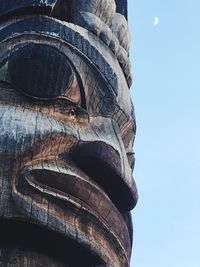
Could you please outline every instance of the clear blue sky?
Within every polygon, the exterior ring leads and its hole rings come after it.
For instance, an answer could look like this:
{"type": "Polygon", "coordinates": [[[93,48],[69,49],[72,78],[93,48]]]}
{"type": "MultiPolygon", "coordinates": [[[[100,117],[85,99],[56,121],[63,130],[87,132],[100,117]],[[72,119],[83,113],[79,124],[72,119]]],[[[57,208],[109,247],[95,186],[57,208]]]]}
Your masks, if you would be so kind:
{"type": "Polygon", "coordinates": [[[136,164],[134,175],[138,186],[139,196],[139,203],[133,212],[134,230],[134,247],[131,267],[200,267],[200,261],[200,141],[200,50],[200,0],[169,0],[165,1],[157,0],[129,0],[129,22],[132,34],[132,42],[131,59],[133,64],[134,84],[131,89],[136,111],[137,125],[137,135],[135,144],[136,164]],[[154,27],[154,17],[158,17],[160,22],[154,27]]]}

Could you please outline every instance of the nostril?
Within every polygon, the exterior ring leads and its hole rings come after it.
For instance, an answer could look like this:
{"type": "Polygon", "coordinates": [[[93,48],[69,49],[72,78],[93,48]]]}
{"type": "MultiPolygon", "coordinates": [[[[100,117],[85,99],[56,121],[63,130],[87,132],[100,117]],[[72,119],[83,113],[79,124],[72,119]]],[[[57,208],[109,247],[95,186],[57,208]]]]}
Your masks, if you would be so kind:
{"type": "Polygon", "coordinates": [[[107,194],[118,209],[122,212],[126,212],[130,210],[135,204],[135,196],[133,196],[132,192],[128,185],[125,181],[122,172],[121,159],[119,154],[114,148],[107,144],[101,141],[95,141],[93,142],[83,143],[78,146],[73,153],[73,159],[76,164],[95,181],[102,187],[107,194]]]}

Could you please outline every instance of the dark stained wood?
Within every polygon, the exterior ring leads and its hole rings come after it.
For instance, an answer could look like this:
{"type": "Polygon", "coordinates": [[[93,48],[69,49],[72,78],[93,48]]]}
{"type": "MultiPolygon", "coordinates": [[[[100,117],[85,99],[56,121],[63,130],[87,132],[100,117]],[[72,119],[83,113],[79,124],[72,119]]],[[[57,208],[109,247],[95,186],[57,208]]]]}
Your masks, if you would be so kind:
{"type": "Polygon", "coordinates": [[[128,15],[127,12],[128,14],[127,10],[128,12],[127,7],[127,0],[115,0],[117,8],[116,7],[117,12],[122,14],[123,15],[127,18],[128,15]]]}
{"type": "Polygon", "coordinates": [[[37,13],[46,14],[46,15],[50,14],[56,2],[56,0],[44,0],[46,1],[40,0],[8,0],[10,1],[5,0],[1,0],[0,3],[0,18],[3,19],[8,18],[19,14],[30,14],[37,13]]]}
{"type": "Polygon", "coordinates": [[[68,267],[70,266],[59,262],[48,256],[31,251],[27,251],[26,249],[8,248],[1,248],[0,251],[0,266],[5,266],[10,267],[17,266],[36,267],[40,266],[47,267],[68,267]]]}
{"type": "Polygon", "coordinates": [[[0,220],[0,232],[1,236],[0,243],[0,266],[16,266],[49,266],[62,267],[66,266],[81,267],[83,262],[85,262],[86,266],[90,266],[97,265],[101,264],[101,261],[97,260],[90,252],[83,248],[78,244],[72,241],[65,238],[59,234],[51,231],[44,228],[39,227],[36,225],[31,225],[26,222],[18,221],[0,220]]]}
{"type": "Polygon", "coordinates": [[[8,74],[10,77],[10,82],[15,85],[15,89],[29,96],[38,98],[47,99],[55,98],[61,95],[64,95],[71,86],[74,79],[74,73],[70,63],[65,55],[61,53],[56,49],[52,47],[47,45],[33,44],[27,44],[26,46],[18,51],[10,58],[8,68],[8,74]],[[46,70],[45,76],[44,74],[44,70],[46,70]]]}
{"type": "Polygon", "coordinates": [[[130,37],[126,18],[127,6],[126,1],[102,0],[75,1],[53,0],[23,0],[11,1],[0,0],[0,170],[0,266],[60,266],[73,267],[86,266],[129,267],[132,247],[132,224],[130,211],[137,204],[137,189],[132,174],[135,159],[132,148],[134,141],[136,128],[134,111],[129,89],[132,81],[130,61],[128,57],[130,45],[130,37]]]}

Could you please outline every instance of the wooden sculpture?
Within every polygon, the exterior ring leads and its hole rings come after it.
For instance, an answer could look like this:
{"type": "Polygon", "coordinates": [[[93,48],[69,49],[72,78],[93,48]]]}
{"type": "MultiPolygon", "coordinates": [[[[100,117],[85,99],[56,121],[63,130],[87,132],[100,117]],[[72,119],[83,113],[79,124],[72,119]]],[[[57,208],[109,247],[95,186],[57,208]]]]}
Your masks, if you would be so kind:
{"type": "Polygon", "coordinates": [[[100,0],[0,0],[0,266],[61,266],[84,267],[97,266],[128,267],[130,263],[132,240],[132,225],[130,211],[137,203],[137,190],[132,175],[134,156],[132,149],[135,133],[135,124],[134,111],[130,96],[129,88],[132,80],[128,55],[130,39],[126,18],[127,1],[100,0]]]}

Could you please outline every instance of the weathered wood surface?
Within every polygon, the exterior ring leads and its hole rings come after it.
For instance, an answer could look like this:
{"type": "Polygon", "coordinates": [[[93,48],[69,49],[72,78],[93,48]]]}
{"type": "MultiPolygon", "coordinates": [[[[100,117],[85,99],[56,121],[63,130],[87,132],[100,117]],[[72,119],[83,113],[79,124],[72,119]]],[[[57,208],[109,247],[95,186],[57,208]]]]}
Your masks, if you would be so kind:
{"type": "Polygon", "coordinates": [[[86,3],[82,1],[45,0],[11,1],[0,0],[0,169],[0,266],[92,266],[129,267],[132,242],[132,226],[130,210],[135,207],[137,200],[137,190],[132,174],[134,163],[134,154],[132,150],[136,131],[134,112],[129,90],[131,82],[131,70],[128,55],[130,38],[126,19],[117,10],[124,14],[126,7],[113,0],[90,0],[86,3]],[[11,239],[5,240],[12,228],[11,239]],[[31,238],[21,238],[23,242],[18,242],[22,236],[31,238]]]}

